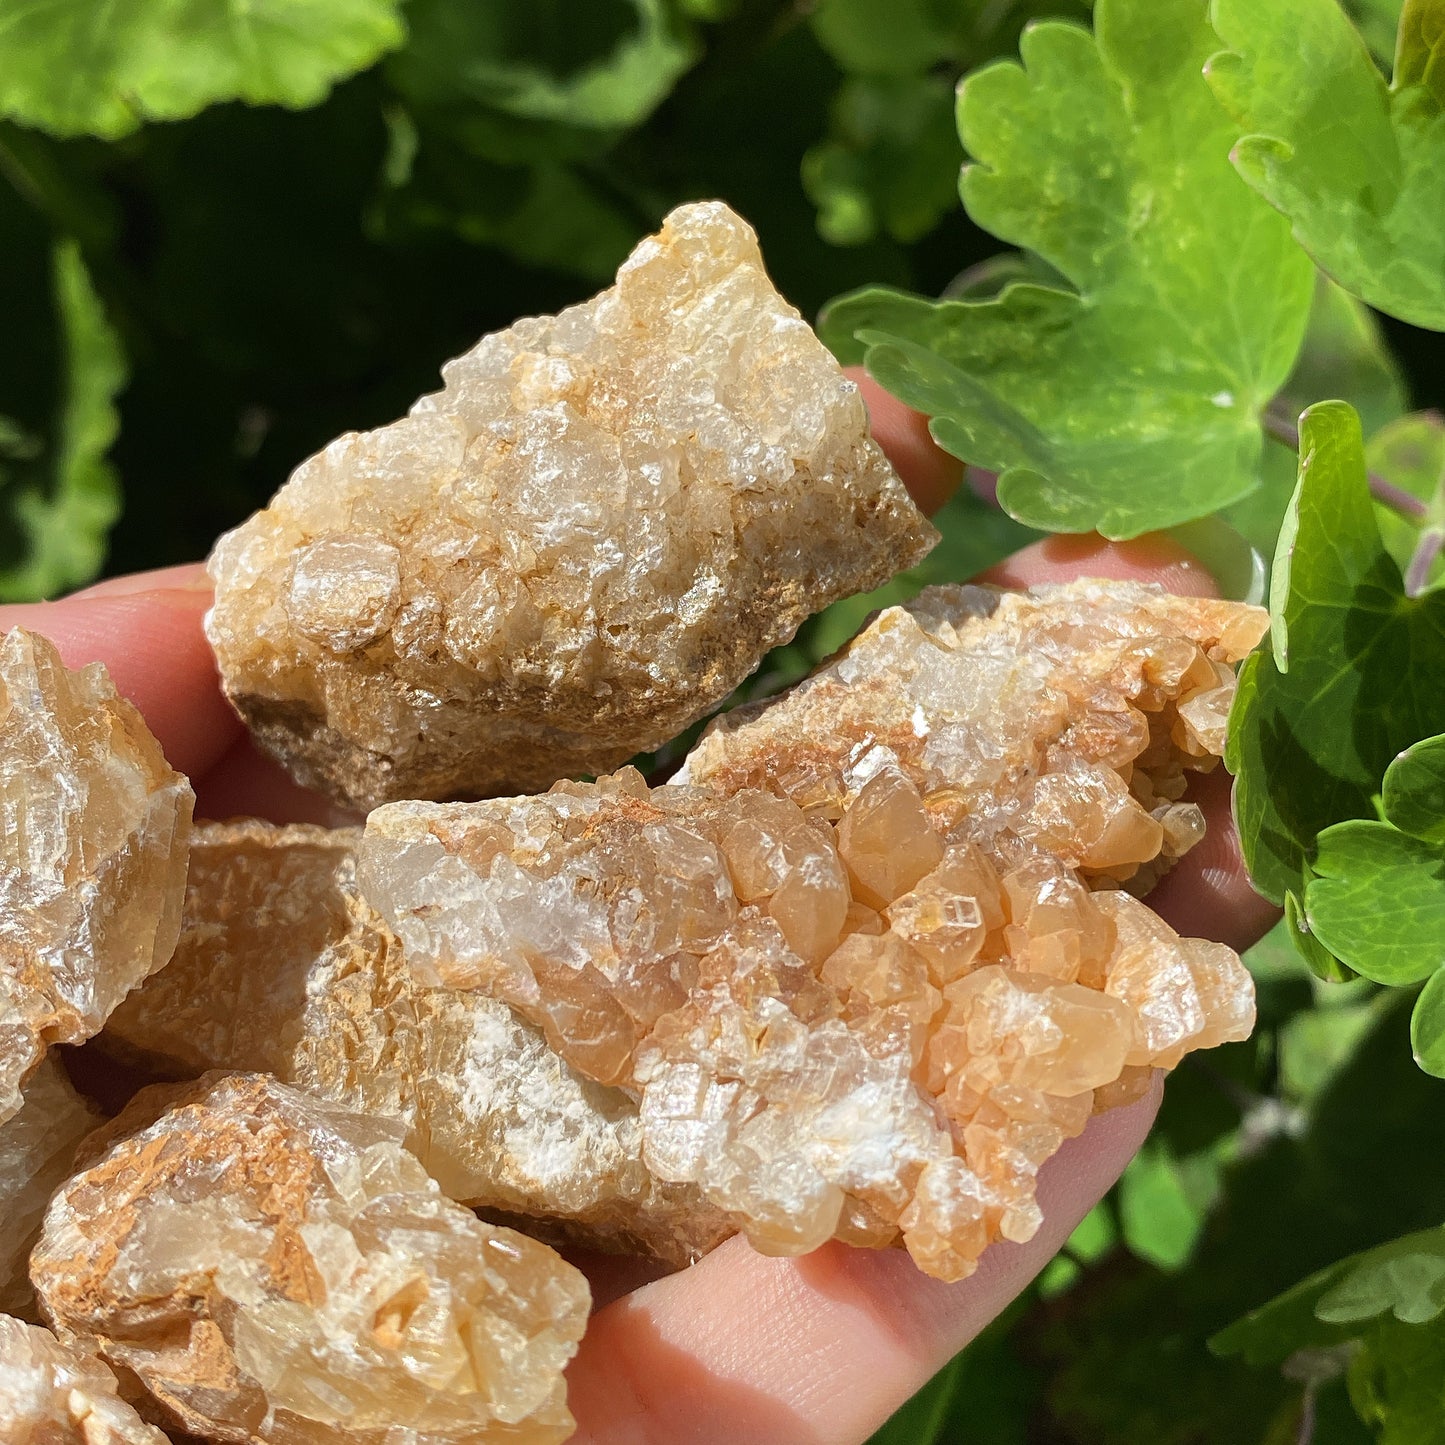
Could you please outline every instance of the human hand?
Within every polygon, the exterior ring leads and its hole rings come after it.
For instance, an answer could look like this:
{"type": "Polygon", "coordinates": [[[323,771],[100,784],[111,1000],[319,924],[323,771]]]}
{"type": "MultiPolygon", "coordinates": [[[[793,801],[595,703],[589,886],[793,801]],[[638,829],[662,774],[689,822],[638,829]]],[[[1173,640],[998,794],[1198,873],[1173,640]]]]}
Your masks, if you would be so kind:
{"type": "MultiPolygon", "coordinates": [[[[974,1277],[952,1286],[921,1275],[904,1252],[856,1250],[834,1243],[800,1259],[765,1258],[735,1237],[687,1271],[659,1279],[620,1263],[599,1262],[591,1270],[600,1305],[568,1377],[581,1445],[787,1445],[860,1442],[1018,1295],[1110,1186],[1142,1143],[1159,1105],[1158,1081],[1145,1100],[1097,1117],[1044,1168],[1038,1190],[1046,1222],[1032,1241],[990,1247],[974,1277]]],[[[21,624],[54,640],[69,666],[104,661],[118,689],[140,708],[173,765],[193,778],[201,817],[253,814],[281,821],[348,821],[322,800],[300,789],[255,751],[222,695],[200,622],[211,598],[202,568],[191,566],[115,579],[56,603],[0,608],[0,632],[21,624]]],[[[1228,811],[1228,780],[1218,772],[1197,779],[1194,796],[1209,817],[1209,834],[1156,889],[1149,901],[1180,931],[1246,947],[1268,927],[1274,912],[1248,887],[1228,811]]],[[[991,571],[987,579],[1013,586],[1086,574],[1155,580],[1182,594],[1213,595],[1213,581],[1194,559],[1157,538],[1121,545],[1085,538],[1053,538],[1026,549],[991,571]]],[[[933,446],[922,420],[864,380],[875,433],[922,506],[935,510],[958,483],[961,467],[933,446]]]]}

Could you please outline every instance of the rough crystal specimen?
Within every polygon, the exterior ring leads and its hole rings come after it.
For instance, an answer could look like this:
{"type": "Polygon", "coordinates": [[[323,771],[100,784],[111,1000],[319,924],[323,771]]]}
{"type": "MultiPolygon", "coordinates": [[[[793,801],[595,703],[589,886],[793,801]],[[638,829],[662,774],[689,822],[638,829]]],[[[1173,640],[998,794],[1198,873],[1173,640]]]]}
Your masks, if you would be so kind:
{"type": "Polygon", "coordinates": [[[1116,881],[1160,866],[1199,836],[1197,812],[1178,799],[1185,767],[1215,763],[1222,733],[1198,720],[1226,711],[1232,661],[1260,635],[1259,613],[1233,604],[1182,601],[1147,588],[1091,584],[1009,599],[977,589],[947,590],[883,615],[834,665],[723,739],[746,764],[706,771],[717,787],[647,787],[631,769],[591,785],[559,784],[549,795],[470,804],[396,803],[371,814],[362,847],[362,887],[400,935],[410,965],[429,980],[500,996],[544,1028],[550,1042],[583,1072],[639,1095],[646,1162],[662,1178],[695,1183],[765,1251],[802,1252],[833,1236],[872,1246],[902,1241],[928,1273],[961,1278],[991,1238],[1026,1239],[1038,1228],[1037,1168],[1099,1108],[1124,1102],[1188,1050],[1247,1035],[1254,1015],[1251,979],[1228,947],[1177,935],[1116,881]]]}
{"type": "Polygon", "coordinates": [[[361,832],[247,821],[196,827],[181,935],[174,960],[128,997],[111,1017],[101,1041],[108,1049],[167,1073],[192,1076],[214,1068],[262,1072],[355,1111],[397,1120],[408,1129],[408,1145],[451,1198],[468,1205],[553,1220],[569,1238],[597,1247],[642,1251],[680,1266],[733,1232],[730,1222],[689,1187],[659,1183],[641,1161],[641,1126],[631,1097],[579,1076],[506,1004],[481,994],[421,986],[407,969],[396,937],[356,890],[354,854],[361,832]]]}
{"type": "Polygon", "coordinates": [[[859,391],[766,276],[752,230],[720,202],[682,206],[622,266],[615,287],[554,317],[524,319],[443,367],[444,390],[418,400],[408,417],[373,432],[346,435],[302,465],[268,508],[219,541],[209,565],[218,591],[208,627],[228,693],[261,744],[305,782],[358,807],[398,798],[486,795],[543,788],[561,776],[603,770],[671,738],[717,703],[807,616],[837,598],[877,585],[924,554],[936,539],[873,441],[859,391]]]}
{"type": "Polygon", "coordinates": [[[167,960],[177,938],[194,794],[186,780],[170,769],[136,709],[117,695],[104,669],[98,663],[75,672],[65,670],[54,647],[42,637],[15,628],[0,640],[0,1122],[21,1109],[21,1086],[52,1042],[78,1042],[93,1035],[126,992],[167,960]]]}
{"type": "Polygon", "coordinates": [[[48,1055],[25,1084],[23,1107],[0,1127],[0,1312],[27,1318],[34,1317],[34,1300],[27,1273],[27,1260],[51,1194],[69,1175],[79,1142],[102,1122],[102,1116],[73,1088],[60,1063],[48,1055]]]}
{"type": "Polygon", "coordinates": [[[59,1336],[130,1372],[181,1427],[216,1441],[294,1445],[436,1445],[562,1441],[572,1429],[561,1372],[583,1331],[590,1296],[583,1277],[543,1244],[484,1223],[445,1196],[401,1143],[399,1127],[343,1111],[258,1075],[211,1076],[193,1085],[144,1091],[95,1144],[100,1155],[55,1196],[30,1267],[42,1306],[59,1336]]]}
{"type": "Polygon", "coordinates": [[[168,1445],[167,1437],[157,1428],[144,1422],[132,1407],[118,1396],[116,1378],[105,1362],[61,1344],[49,1330],[0,1314],[0,1437],[9,1445],[168,1445]]]}

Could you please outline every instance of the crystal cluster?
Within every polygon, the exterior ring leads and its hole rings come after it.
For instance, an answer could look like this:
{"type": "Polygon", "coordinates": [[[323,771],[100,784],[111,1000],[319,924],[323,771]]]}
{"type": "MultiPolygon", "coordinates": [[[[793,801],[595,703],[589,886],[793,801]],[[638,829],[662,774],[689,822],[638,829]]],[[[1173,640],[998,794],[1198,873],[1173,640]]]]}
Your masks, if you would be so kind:
{"type": "Polygon", "coordinates": [[[168,1445],[167,1437],[158,1429],[142,1420],[133,1408],[118,1396],[116,1376],[103,1361],[62,1345],[49,1330],[0,1314],[0,1438],[8,1445],[168,1445]]]}
{"type": "Polygon", "coordinates": [[[406,418],[372,432],[344,436],[302,465],[268,507],[218,542],[210,563],[217,599],[207,625],[228,693],[261,744],[304,782],[350,804],[528,791],[576,773],[601,771],[668,740],[720,701],[807,616],[837,598],[876,586],[923,555],[935,539],[870,435],[862,397],[797,313],[771,286],[750,227],[719,202],[682,206],[623,264],[614,287],[554,317],[523,319],[444,367],[444,390],[420,399],[406,418]]]}
{"type": "Polygon", "coordinates": [[[395,935],[359,895],[354,874],[358,831],[246,822],[197,826],[180,939],[173,961],[128,997],[108,1022],[101,1044],[135,1063],[184,1077],[219,1068],[261,1072],[352,1110],[402,1123],[410,1147],[449,1197],[467,1205],[552,1221],[554,1231],[596,1247],[639,1251],[681,1266],[710,1248],[733,1227],[691,1187],[658,1183],[641,1160],[641,1126],[633,1098],[578,1075],[505,1003],[482,994],[422,986],[406,967],[395,935]]]}
{"type": "Polygon", "coordinates": [[[27,1261],[51,1194],[70,1175],[77,1145],[102,1122],[102,1117],[74,1088],[54,1055],[47,1055],[25,1086],[23,1107],[0,1127],[0,1312],[28,1318],[34,1314],[33,1293],[28,1280],[27,1261]]]}
{"type": "Polygon", "coordinates": [[[193,797],[188,781],[170,769],[136,709],[118,696],[100,664],[67,672],[52,644],[18,628],[0,638],[0,1123],[22,1108],[22,1086],[52,1042],[78,1042],[94,1034],[126,992],[169,959],[179,928],[193,797]]]}
{"type": "Polygon", "coordinates": [[[261,1445],[471,1445],[561,1441],[572,1429],[561,1372],[581,1336],[590,1299],[584,1279],[545,1246],[509,1230],[491,1227],[448,1199],[401,1144],[399,1127],[338,1109],[260,1076],[230,1075],[142,1093],[94,1144],[97,1157],[54,1197],[31,1265],[43,1309],[63,1342],[94,1352],[141,1384],[181,1427],[212,1440],[261,1445]]]}
{"type": "Polygon", "coordinates": [[[1013,597],[978,588],[938,589],[877,619],[837,660],[785,698],[718,729],[688,761],[689,785],[649,789],[631,769],[593,784],[560,784],[547,795],[471,804],[396,803],[370,815],[362,848],[361,886],[400,936],[409,962],[428,983],[483,991],[516,1007],[580,1072],[638,1095],[647,1165],[661,1178],[696,1185],[765,1251],[806,1252],[831,1237],[878,1247],[902,1240],[925,1271],[951,1280],[967,1274],[991,1238],[1026,1239],[1038,1228],[1037,1168],[1098,1109],[1122,1102],[1187,1051],[1247,1035],[1253,1019],[1252,982],[1226,946],[1180,937],[1118,884],[1142,885],[1201,836],[1202,818],[1182,797],[1187,772],[1216,764],[1237,661],[1265,625],[1257,608],[1179,599],[1137,584],[1080,583],[1013,597]]]}

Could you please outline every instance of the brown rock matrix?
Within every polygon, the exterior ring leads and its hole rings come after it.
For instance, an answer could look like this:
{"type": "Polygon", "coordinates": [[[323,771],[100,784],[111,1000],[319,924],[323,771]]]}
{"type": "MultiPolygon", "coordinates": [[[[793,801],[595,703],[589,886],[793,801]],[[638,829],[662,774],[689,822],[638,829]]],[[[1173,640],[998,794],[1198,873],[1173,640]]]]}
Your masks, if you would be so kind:
{"type": "Polygon", "coordinates": [[[215,1068],[262,1072],[356,1112],[396,1120],[407,1129],[407,1144],[448,1196],[464,1204],[551,1220],[567,1236],[592,1247],[650,1253],[679,1266],[703,1253],[734,1227],[688,1186],[661,1184],[646,1169],[636,1102],[629,1095],[578,1075],[507,1004],[478,993],[425,987],[414,979],[389,928],[359,895],[354,874],[360,832],[244,821],[196,828],[180,940],[173,961],[127,998],[109,1021],[101,1042],[115,1053],[175,1076],[194,1076],[215,1068]]]}
{"type": "Polygon", "coordinates": [[[638,1094],[647,1163],[661,1178],[694,1183],[766,1252],[805,1252],[833,1236],[864,1245],[905,1244],[924,1271],[952,1280],[967,1274],[990,1239],[1028,1239],[1041,1222],[1034,1192],[1038,1167],[1098,1109],[1127,1101],[1187,1051],[1246,1036],[1253,1021],[1253,984],[1230,948],[1180,937],[1116,882],[1163,866],[1201,835],[1198,811],[1179,802],[1186,770],[1216,763],[1235,659],[1261,635],[1262,613],[1233,604],[1174,599],[1147,587],[1092,582],[1008,598],[982,589],[942,589],[883,616],[816,678],[721,737],[737,765],[726,773],[710,738],[693,757],[716,787],[647,787],[634,771],[529,797],[472,804],[397,803],[374,812],[363,840],[361,885],[397,931],[412,966],[430,980],[498,995],[543,1027],[550,1042],[583,1072],[638,1094]]]}
{"type": "Polygon", "coordinates": [[[176,1089],[145,1090],[95,1144],[100,1154],[54,1198],[31,1266],[37,1294],[58,1335],[131,1373],[182,1428],[216,1441],[293,1445],[474,1445],[484,1442],[557,1442],[572,1431],[561,1373],[583,1331],[590,1297],[583,1277],[542,1243],[486,1224],[447,1198],[400,1143],[399,1127],[343,1111],[260,1076],[231,1075],[176,1089]]]}
{"type": "Polygon", "coordinates": [[[217,598],[208,626],[228,693],[262,746],[304,782],[358,808],[393,799],[526,792],[573,773],[602,771],[668,740],[717,704],[809,615],[836,599],[877,585],[922,556],[936,540],[872,438],[860,392],[766,276],[752,229],[720,202],[680,206],[623,264],[614,287],[554,317],[523,319],[443,367],[444,390],[418,400],[408,417],[370,433],[345,435],[300,466],[269,507],[220,540],[209,562],[217,598]]]}
{"type": "Polygon", "coordinates": [[[53,1042],[78,1042],[94,1035],[124,994],[169,958],[178,932],[194,796],[187,781],[171,769],[138,712],[117,694],[101,665],[68,672],[48,640],[16,628],[0,639],[0,1123],[22,1108],[21,1085],[53,1042]]]}
{"type": "Polygon", "coordinates": [[[158,1429],[142,1420],[133,1408],[118,1396],[116,1377],[103,1361],[62,1345],[49,1330],[0,1314],[0,1438],[8,1445],[168,1445],[167,1437],[158,1429]]]}
{"type": "Polygon", "coordinates": [[[77,1145],[102,1122],[102,1117],[74,1088],[54,1055],[47,1055],[25,1085],[23,1107],[0,1127],[0,1313],[35,1319],[34,1298],[28,1276],[28,1258],[51,1194],[70,1175],[77,1145]]]}

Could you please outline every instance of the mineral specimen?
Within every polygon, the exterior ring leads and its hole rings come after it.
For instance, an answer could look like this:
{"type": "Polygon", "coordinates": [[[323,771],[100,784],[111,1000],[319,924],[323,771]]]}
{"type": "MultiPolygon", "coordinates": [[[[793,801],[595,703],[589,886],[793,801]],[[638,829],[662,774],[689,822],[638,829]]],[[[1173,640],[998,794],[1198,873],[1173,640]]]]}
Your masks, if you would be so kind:
{"type": "Polygon", "coordinates": [[[52,644],[17,628],[0,639],[0,1123],[22,1107],[21,1086],[53,1041],[76,1042],[93,1035],[127,991],[169,958],[179,927],[193,799],[188,781],[170,769],[136,709],[118,696],[100,664],[67,672],[52,644]]]}
{"type": "Polygon", "coordinates": [[[1027,1239],[1038,1226],[1036,1170],[1096,1109],[1124,1101],[1188,1050],[1247,1035],[1254,1014],[1251,979],[1228,947],[1180,937],[1117,883],[1163,867],[1201,835],[1198,811],[1180,800],[1186,769],[1216,763],[1235,661],[1261,635],[1262,613],[1237,605],[1170,598],[1152,588],[1092,582],[1010,598],[982,589],[943,589],[881,616],[840,658],[790,695],[702,743],[689,770],[714,786],[647,787],[631,769],[589,785],[561,783],[548,795],[470,804],[396,803],[371,814],[362,847],[361,886],[399,934],[410,965],[430,981],[500,996],[543,1027],[551,1044],[586,1074],[639,1095],[646,1162],[660,1178],[695,1183],[767,1252],[805,1252],[832,1236],[871,1246],[903,1241],[925,1271],[951,1280],[968,1273],[991,1238],[1027,1239]]]}
{"type": "Polygon", "coordinates": [[[628,1095],[579,1076],[508,1005],[481,994],[425,987],[412,979],[395,936],[355,888],[355,848],[361,832],[247,822],[199,825],[195,833],[180,941],[173,961],[130,995],[110,1019],[100,1042],[128,1059],[174,1075],[228,1069],[263,1072],[355,1111],[397,1120],[407,1127],[409,1146],[451,1199],[496,1211],[549,1218],[567,1237],[592,1246],[649,1253],[680,1266],[734,1231],[729,1221],[689,1187],[656,1182],[643,1163],[637,1105],[628,1095]]]}
{"type": "Polygon", "coordinates": [[[0,1437],[9,1445],[168,1445],[167,1438],[160,1430],[144,1422],[132,1407],[118,1396],[115,1376],[101,1360],[61,1345],[50,1331],[0,1314],[0,1437]]]}
{"type": "Polygon", "coordinates": [[[0,1127],[0,1312],[27,1318],[34,1316],[34,1300],[27,1273],[27,1260],[51,1194],[69,1175],[78,1143],[102,1122],[102,1116],[75,1091],[58,1061],[48,1054],[25,1085],[22,1109],[0,1127]]]}
{"type": "Polygon", "coordinates": [[[181,1427],[214,1440],[260,1445],[436,1445],[562,1441],[572,1428],[561,1372],[582,1333],[590,1300],[584,1279],[547,1247],[514,1232],[486,1225],[448,1199],[401,1144],[399,1127],[345,1112],[258,1075],[211,1076],[180,1091],[147,1089],[106,1132],[110,1145],[54,1198],[31,1265],[42,1307],[62,1341],[93,1351],[134,1377],[181,1427]]]}
{"type": "Polygon", "coordinates": [[[526,792],[578,772],[598,772],[666,741],[721,700],[807,616],[837,598],[877,585],[924,554],[935,539],[870,435],[862,397],[800,317],[771,287],[750,228],[720,202],[682,206],[622,266],[615,287],[554,317],[523,319],[444,367],[444,390],[418,400],[408,417],[370,433],[346,435],[301,465],[269,507],[220,540],[209,563],[217,598],[207,625],[228,693],[262,746],[303,781],[359,808],[391,799],[526,792]]]}

